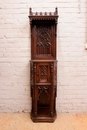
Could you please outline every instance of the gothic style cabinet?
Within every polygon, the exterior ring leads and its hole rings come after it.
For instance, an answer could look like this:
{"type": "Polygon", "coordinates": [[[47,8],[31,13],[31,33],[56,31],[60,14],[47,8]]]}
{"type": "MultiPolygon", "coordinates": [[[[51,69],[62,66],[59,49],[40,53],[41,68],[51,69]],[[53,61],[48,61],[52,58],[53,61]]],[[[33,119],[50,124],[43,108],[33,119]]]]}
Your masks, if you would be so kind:
{"type": "Polygon", "coordinates": [[[30,67],[31,73],[30,72],[31,83],[31,92],[32,102],[31,119],[35,122],[52,122],[55,120],[56,116],[56,101],[57,77],[57,69],[56,50],[56,30],[58,14],[57,12],[57,8],[56,7],[55,12],[45,13],[47,12],[43,13],[42,12],[38,13],[32,12],[31,7],[30,9],[30,13],[29,18],[30,18],[31,36],[31,56],[30,67]]]}

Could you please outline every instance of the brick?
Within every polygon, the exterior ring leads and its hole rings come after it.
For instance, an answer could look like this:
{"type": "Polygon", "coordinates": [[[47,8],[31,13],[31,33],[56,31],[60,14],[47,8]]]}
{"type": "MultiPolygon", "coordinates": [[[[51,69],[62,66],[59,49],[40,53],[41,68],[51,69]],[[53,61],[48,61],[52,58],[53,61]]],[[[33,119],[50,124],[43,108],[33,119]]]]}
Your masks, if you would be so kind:
{"type": "Polygon", "coordinates": [[[86,29],[87,25],[86,16],[86,0],[81,0],[80,3],[76,0],[71,1],[69,0],[44,0],[46,1],[38,0],[33,1],[27,0],[10,0],[2,0],[4,1],[0,1],[0,100],[0,112],[18,112],[16,111],[22,112],[24,109],[26,112],[30,112],[31,108],[30,87],[30,67],[29,63],[30,57],[30,28],[28,16],[29,14],[29,8],[32,7],[34,12],[35,11],[43,12],[48,11],[52,11],[53,12],[55,7],[58,7],[59,19],[58,18],[57,40],[57,58],[58,62],[57,83],[57,99],[56,103],[58,113],[59,112],[72,112],[74,113],[79,112],[79,113],[83,112],[87,112],[87,95],[87,57],[87,53],[85,49],[84,51],[84,42],[85,44],[87,40],[86,38],[86,34],[87,30],[86,29]]]}

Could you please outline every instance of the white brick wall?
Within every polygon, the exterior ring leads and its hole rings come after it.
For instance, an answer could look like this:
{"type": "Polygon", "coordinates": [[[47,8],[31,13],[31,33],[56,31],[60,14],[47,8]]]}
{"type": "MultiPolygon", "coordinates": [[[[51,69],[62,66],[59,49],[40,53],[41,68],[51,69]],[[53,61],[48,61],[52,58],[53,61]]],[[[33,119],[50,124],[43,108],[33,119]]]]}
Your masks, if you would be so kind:
{"type": "Polygon", "coordinates": [[[54,11],[54,7],[58,7],[59,16],[58,23],[57,48],[58,70],[58,82],[57,103],[56,108],[57,106],[57,112],[72,112],[76,113],[81,112],[87,112],[87,50],[84,49],[84,45],[87,41],[87,4],[86,0],[72,0],[74,1],[66,0],[43,0],[45,1],[39,0],[0,0],[0,112],[30,112],[31,108],[30,85],[29,87],[30,81],[29,82],[30,73],[29,68],[30,68],[29,64],[30,56],[30,29],[28,16],[29,14],[29,7],[33,7],[33,11],[54,11]]]}

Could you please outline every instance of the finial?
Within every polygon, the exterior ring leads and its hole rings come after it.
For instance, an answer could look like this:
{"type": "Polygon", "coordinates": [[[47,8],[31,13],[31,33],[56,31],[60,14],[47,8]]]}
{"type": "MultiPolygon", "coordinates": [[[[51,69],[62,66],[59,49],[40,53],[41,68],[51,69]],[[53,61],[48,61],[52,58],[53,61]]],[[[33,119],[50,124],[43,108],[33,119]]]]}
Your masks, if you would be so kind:
{"type": "Polygon", "coordinates": [[[55,13],[57,16],[58,13],[57,6],[55,9],[55,13]]]}
{"type": "Polygon", "coordinates": [[[32,8],[30,8],[30,15],[32,15],[32,8]]]}

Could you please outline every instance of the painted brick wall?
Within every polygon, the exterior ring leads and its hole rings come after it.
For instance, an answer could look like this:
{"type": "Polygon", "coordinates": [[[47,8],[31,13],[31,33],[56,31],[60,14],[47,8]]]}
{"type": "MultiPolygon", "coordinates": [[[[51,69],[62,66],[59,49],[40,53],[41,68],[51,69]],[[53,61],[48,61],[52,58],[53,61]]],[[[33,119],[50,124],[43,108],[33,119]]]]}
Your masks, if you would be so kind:
{"type": "Polygon", "coordinates": [[[54,7],[58,7],[59,16],[57,34],[57,48],[58,70],[58,74],[57,103],[56,101],[57,112],[72,112],[76,113],[81,112],[87,112],[87,50],[84,49],[84,45],[87,41],[87,4],[86,0],[45,0],[44,1],[40,0],[0,0],[0,112],[30,112],[31,108],[30,85],[29,87],[30,81],[29,79],[30,75],[29,65],[30,55],[30,31],[28,15],[29,15],[29,7],[33,7],[33,11],[54,11],[54,7]]]}

